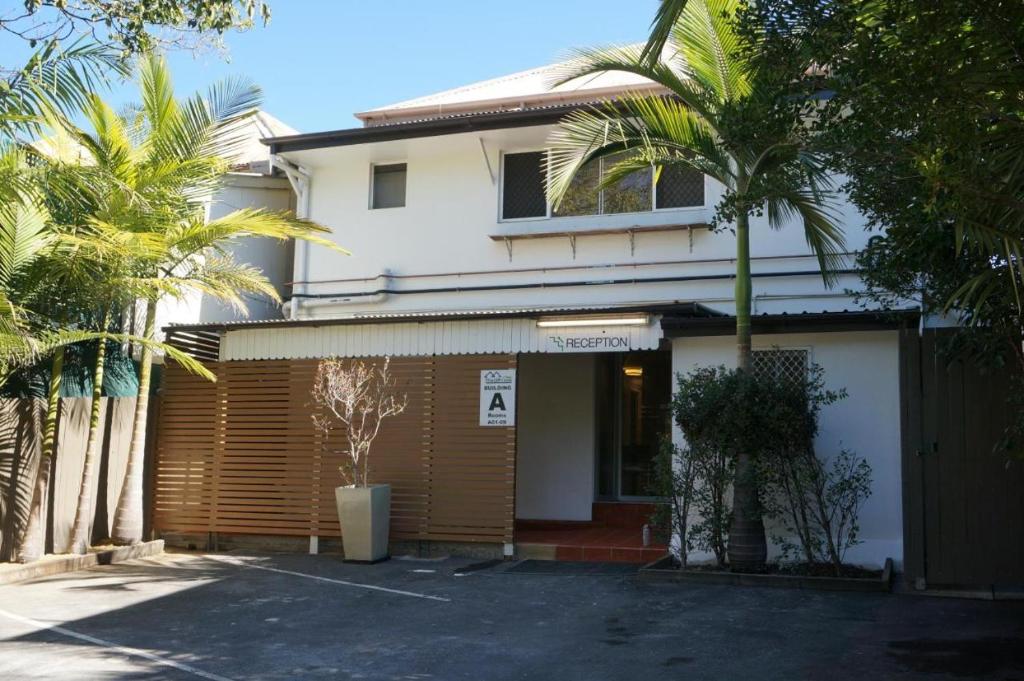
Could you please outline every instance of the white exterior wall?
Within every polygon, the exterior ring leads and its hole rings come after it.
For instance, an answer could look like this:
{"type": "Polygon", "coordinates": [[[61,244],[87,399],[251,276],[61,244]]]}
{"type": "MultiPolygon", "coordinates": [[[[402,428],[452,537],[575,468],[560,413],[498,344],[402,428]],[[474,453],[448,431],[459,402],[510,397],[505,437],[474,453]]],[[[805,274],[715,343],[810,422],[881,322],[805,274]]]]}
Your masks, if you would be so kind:
{"type": "MultiPolygon", "coordinates": [[[[241,208],[264,208],[275,211],[294,209],[294,195],[286,179],[237,174],[229,176],[209,207],[209,219],[217,219],[241,208]]],[[[260,268],[270,280],[281,297],[288,296],[287,285],[291,282],[294,251],[292,244],[271,239],[254,239],[242,240],[232,245],[230,250],[238,260],[260,268]]],[[[168,324],[191,324],[224,322],[247,318],[233,308],[198,292],[192,292],[182,300],[164,299],[158,304],[157,327],[158,331],[168,324]]],[[[250,319],[275,319],[283,317],[280,306],[266,298],[252,297],[246,300],[250,319]]]]}
{"type": "MultiPolygon", "coordinates": [[[[616,215],[499,221],[501,153],[543,148],[552,126],[539,126],[292,152],[283,155],[307,170],[311,177],[309,217],[335,230],[332,238],[353,252],[349,258],[317,246],[296,248],[296,280],[311,282],[295,290],[329,297],[314,304],[305,301],[299,317],[343,316],[359,312],[403,312],[553,306],[635,304],[674,301],[699,301],[724,312],[732,312],[735,239],[729,232],[694,231],[692,245],[686,232],[636,233],[632,252],[628,234],[578,236],[575,258],[568,237],[513,240],[511,260],[505,242],[495,236],[698,223],[710,221],[721,188],[708,180],[705,208],[616,215]],[[408,165],[406,207],[369,210],[371,164],[404,162],[408,165]],[[473,291],[473,287],[653,278],[657,277],[692,277],[692,281],[473,291]],[[385,286],[396,290],[460,287],[458,293],[394,294],[380,301],[345,296],[379,289],[384,271],[394,276],[385,286]]],[[[819,276],[757,277],[762,273],[817,271],[817,261],[810,255],[800,226],[792,225],[779,232],[770,230],[764,218],[753,219],[752,240],[755,313],[766,313],[855,309],[844,288],[858,289],[857,277],[845,276],[833,290],[825,290],[819,276]]],[[[862,218],[846,203],[840,213],[851,251],[866,241],[862,218]]]]}
{"type": "Polygon", "coordinates": [[[540,355],[521,355],[518,366],[516,490],[516,518],[590,521],[594,496],[595,410],[595,356],[590,354],[540,355]]]}
{"type": "MultiPolygon", "coordinates": [[[[873,492],[860,514],[860,538],[863,543],[850,549],[846,559],[853,564],[880,566],[888,556],[900,566],[903,557],[899,388],[899,362],[898,331],[866,331],[835,333],[763,335],[754,337],[753,348],[809,348],[812,362],[823,367],[827,387],[835,389],[847,388],[848,398],[823,409],[816,446],[819,454],[829,455],[844,447],[865,458],[872,468],[873,492]]],[[[735,365],[735,344],[732,336],[673,339],[673,373],[686,373],[699,366],[735,365]]],[[[678,444],[684,440],[677,428],[673,434],[678,444]]],[[[708,558],[699,554],[692,557],[698,560],[708,558]]]]}

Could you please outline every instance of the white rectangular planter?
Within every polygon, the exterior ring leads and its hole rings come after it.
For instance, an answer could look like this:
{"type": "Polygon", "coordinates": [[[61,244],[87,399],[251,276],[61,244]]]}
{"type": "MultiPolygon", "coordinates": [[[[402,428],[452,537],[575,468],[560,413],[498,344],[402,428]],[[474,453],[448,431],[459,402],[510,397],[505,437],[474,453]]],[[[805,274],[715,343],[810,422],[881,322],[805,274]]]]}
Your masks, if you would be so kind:
{"type": "Polygon", "coordinates": [[[376,562],[388,558],[388,547],[391,489],[389,484],[381,484],[364,487],[343,486],[335,489],[337,507],[341,529],[345,561],[368,562],[376,562]]]}

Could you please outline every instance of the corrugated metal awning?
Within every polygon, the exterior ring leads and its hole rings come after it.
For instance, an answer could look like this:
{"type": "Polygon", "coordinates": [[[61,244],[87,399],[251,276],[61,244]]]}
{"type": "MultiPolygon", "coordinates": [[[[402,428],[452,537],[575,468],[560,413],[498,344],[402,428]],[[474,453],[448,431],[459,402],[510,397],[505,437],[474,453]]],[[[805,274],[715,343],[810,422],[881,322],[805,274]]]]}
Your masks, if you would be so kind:
{"type": "Polygon", "coordinates": [[[657,349],[663,336],[659,315],[652,315],[648,323],[634,326],[595,326],[576,328],[541,328],[535,318],[515,318],[352,324],[313,326],[292,326],[252,328],[236,327],[226,331],[220,345],[220,360],[295,359],[332,357],[417,356],[439,355],[589,352],[657,349]]]}

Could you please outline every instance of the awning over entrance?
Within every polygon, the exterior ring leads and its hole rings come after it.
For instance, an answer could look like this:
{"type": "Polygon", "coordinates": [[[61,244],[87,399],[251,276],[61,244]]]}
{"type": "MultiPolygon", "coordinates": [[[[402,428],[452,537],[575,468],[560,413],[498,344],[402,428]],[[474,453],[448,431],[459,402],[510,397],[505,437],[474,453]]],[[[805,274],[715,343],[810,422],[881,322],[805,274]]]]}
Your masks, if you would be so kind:
{"type": "Polygon", "coordinates": [[[485,354],[622,352],[657,349],[663,337],[662,321],[679,317],[706,317],[718,314],[692,302],[675,304],[624,307],[493,310],[427,313],[403,313],[369,314],[337,319],[270,320],[202,325],[176,325],[166,328],[170,342],[202,336],[202,346],[217,350],[220,361],[275,359],[312,359],[326,357],[420,356],[485,354]]]}
{"type": "Polygon", "coordinates": [[[659,316],[653,315],[634,325],[601,324],[579,327],[541,327],[534,318],[483,319],[468,321],[407,322],[307,327],[244,329],[227,331],[221,345],[221,359],[225,361],[261,359],[392,356],[585,352],[645,350],[657,348],[663,335],[659,316]]]}

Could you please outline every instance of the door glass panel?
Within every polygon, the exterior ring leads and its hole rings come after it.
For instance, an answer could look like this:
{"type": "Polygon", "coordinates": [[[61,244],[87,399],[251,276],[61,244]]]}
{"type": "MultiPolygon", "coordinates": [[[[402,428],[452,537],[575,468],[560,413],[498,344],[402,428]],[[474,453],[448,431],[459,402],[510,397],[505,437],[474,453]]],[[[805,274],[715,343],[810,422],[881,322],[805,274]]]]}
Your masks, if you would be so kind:
{"type": "Polygon", "coordinates": [[[669,433],[671,388],[671,358],[668,352],[639,352],[626,355],[621,367],[621,419],[620,423],[621,443],[620,496],[649,496],[651,492],[651,475],[654,461],[662,438],[669,433]]]}

